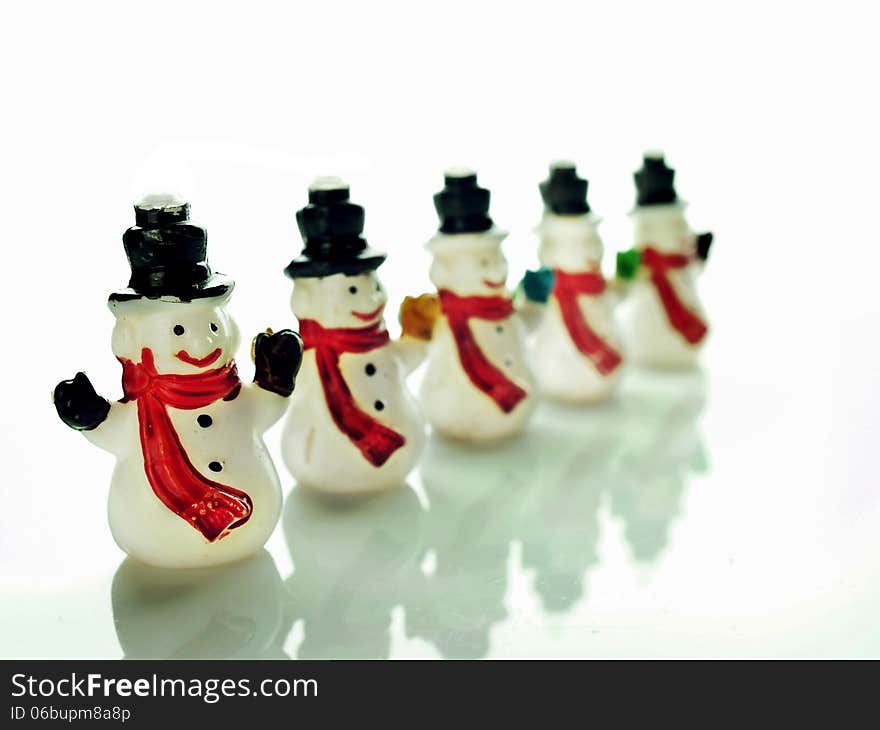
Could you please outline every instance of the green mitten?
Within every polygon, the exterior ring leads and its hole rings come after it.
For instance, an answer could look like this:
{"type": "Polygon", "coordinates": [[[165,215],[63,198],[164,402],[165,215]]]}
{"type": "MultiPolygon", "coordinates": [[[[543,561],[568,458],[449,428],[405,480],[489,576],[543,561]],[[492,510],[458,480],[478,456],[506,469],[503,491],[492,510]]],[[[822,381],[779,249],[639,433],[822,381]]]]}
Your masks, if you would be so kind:
{"type": "Polygon", "coordinates": [[[630,280],[634,279],[639,268],[641,255],[638,250],[632,249],[627,251],[617,253],[616,260],[616,275],[618,279],[625,280],[630,280]]]}

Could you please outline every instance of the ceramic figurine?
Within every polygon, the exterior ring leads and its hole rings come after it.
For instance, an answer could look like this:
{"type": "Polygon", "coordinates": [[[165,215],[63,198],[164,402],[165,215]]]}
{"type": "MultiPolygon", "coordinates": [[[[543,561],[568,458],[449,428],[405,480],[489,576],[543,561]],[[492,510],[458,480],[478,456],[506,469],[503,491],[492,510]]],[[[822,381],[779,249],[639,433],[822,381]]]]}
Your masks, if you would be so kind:
{"type": "Polygon", "coordinates": [[[376,271],[387,257],[369,246],[363,237],[364,209],[349,200],[349,186],[336,178],[319,178],[309,189],[309,205],[297,212],[297,222],[305,244],[302,254],[289,264],[284,271],[294,282],[291,304],[305,345],[304,363],[281,447],[288,468],[299,484],[325,492],[344,493],[371,492],[401,485],[419,458],[424,442],[424,423],[417,404],[406,387],[405,376],[418,360],[422,344],[407,337],[392,342],[385,326],[383,312],[388,297],[376,271]]]}
{"type": "Polygon", "coordinates": [[[601,219],[592,212],[587,201],[588,181],[579,177],[572,163],[558,163],[551,166],[549,178],[539,185],[546,211],[537,230],[540,238],[539,257],[541,264],[554,272],[553,287],[547,311],[537,329],[532,350],[534,371],[542,392],[556,399],[574,402],[599,401],[609,396],[617,384],[622,362],[609,291],[601,270],[603,244],[597,229],[601,219]]]}
{"type": "Polygon", "coordinates": [[[643,168],[634,174],[637,191],[637,204],[632,213],[635,230],[635,249],[618,254],[618,278],[633,281],[620,308],[621,328],[627,355],[638,365],[671,369],[693,367],[708,331],[706,318],[696,290],[696,280],[707,258],[713,237],[711,233],[694,234],[684,216],[685,203],[678,198],[674,186],[674,170],[667,166],[662,153],[650,152],[644,156],[643,168]]]}
{"type": "Polygon", "coordinates": [[[242,385],[233,359],[239,340],[238,329],[226,309],[234,281],[210,269],[206,257],[207,231],[189,221],[189,205],[168,196],[150,196],[135,207],[136,223],[122,238],[132,271],[128,288],[109,295],[109,306],[116,319],[111,348],[123,367],[123,399],[112,404],[97,394],[84,372],[58,384],[54,393],[54,404],[63,422],[118,458],[109,493],[109,522],[114,539],[125,552],[143,563],[165,568],[196,568],[234,561],[259,551],[275,527],[280,514],[281,492],[276,473],[261,435],[284,414],[303,352],[299,336],[289,330],[258,335],[254,343],[256,372],[253,384],[242,385]]]}
{"type": "Polygon", "coordinates": [[[438,232],[426,245],[433,258],[429,275],[439,295],[405,300],[400,314],[405,333],[431,338],[427,366],[419,394],[427,420],[436,432],[448,437],[473,441],[491,441],[511,436],[525,428],[534,406],[534,380],[524,355],[525,324],[506,287],[508,266],[500,246],[507,234],[495,227],[489,215],[490,191],[478,186],[475,172],[456,168],[445,174],[445,188],[433,197],[441,224],[438,232]]]}

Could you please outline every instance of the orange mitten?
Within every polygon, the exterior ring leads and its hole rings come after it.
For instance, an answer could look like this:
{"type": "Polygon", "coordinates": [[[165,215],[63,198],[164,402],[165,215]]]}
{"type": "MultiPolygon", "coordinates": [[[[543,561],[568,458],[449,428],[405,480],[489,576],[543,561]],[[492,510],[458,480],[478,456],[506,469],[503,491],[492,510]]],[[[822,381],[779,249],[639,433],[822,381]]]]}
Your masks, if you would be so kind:
{"type": "Polygon", "coordinates": [[[405,297],[401,305],[399,317],[402,328],[402,334],[424,340],[431,340],[434,325],[440,314],[439,297],[435,294],[423,294],[416,297],[405,297]]]}

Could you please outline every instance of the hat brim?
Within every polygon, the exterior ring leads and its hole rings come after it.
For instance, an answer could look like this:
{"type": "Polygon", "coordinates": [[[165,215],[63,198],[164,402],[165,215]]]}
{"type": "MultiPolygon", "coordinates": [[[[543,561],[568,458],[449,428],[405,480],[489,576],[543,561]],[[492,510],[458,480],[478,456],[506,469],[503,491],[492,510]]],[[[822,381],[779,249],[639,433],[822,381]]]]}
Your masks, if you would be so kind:
{"type": "Polygon", "coordinates": [[[453,234],[438,232],[425,244],[425,248],[433,255],[451,255],[455,254],[491,250],[499,247],[509,233],[494,226],[490,229],[482,232],[460,233],[453,234]]]}
{"type": "Polygon", "coordinates": [[[572,232],[575,229],[588,224],[589,226],[597,227],[602,223],[603,219],[592,211],[581,214],[557,214],[546,210],[541,220],[533,229],[533,232],[540,235],[551,234],[564,234],[572,232]]]}
{"type": "Polygon", "coordinates": [[[376,269],[388,258],[386,254],[368,247],[362,251],[355,257],[347,258],[343,260],[323,260],[301,255],[293,260],[284,270],[285,274],[291,279],[302,278],[321,278],[338,274],[353,276],[376,269]]]}
{"type": "Polygon", "coordinates": [[[656,210],[661,211],[665,209],[686,208],[688,205],[687,201],[677,197],[676,200],[669,202],[646,203],[634,205],[627,214],[631,215],[641,211],[647,211],[656,210]]]}
{"type": "Polygon", "coordinates": [[[186,303],[196,300],[229,296],[234,286],[234,281],[229,277],[222,274],[213,274],[209,279],[188,289],[169,291],[140,291],[128,288],[111,293],[108,299],[109,304],[143,300],[154,300],[175,303],[186,303]]]}

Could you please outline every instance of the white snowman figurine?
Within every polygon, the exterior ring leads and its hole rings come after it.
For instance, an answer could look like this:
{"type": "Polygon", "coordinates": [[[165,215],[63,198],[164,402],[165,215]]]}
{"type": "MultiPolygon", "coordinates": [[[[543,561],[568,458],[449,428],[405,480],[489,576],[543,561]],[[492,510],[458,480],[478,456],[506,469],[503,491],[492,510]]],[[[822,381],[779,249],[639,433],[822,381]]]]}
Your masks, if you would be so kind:
{"type": "MultiPolygon", "coordinates": [[[[515,306],[506,285],[508,265],[500,246],[507,234],[495,227],[489,215],[490,191],[478,186],[476,173],[466,169],[452,169],[445,174],[445,188],[433,197],[441,224],[438,232],[426,246],[433,258],[429,277],[438,290],[438,310],[429,329],[428,363],[421,386],[420,397],[426,418],[436,433],[455,439],[488,442],[511,436],[525,429],[534,408],[534,381],[524,351],[527,323],[515,306]]],[[[409,331],[407,304],[418,304],[418,300],[404,301],[401,316],[405,331],[409,331]]]]}
{"type": "Polygon", "coordinates": [[[622,365],[621,349],[614,321],[613,302],[601,269],[603,244],[597,229],[601,219],[591,212],[587,199],[588,181],[579,177],[572,163],[562,162],[551,165],[549,178],[539,185],[546,211],[537,230],[540,240],[538,256],[542,265],[553,271],[553,287],[548,308],[536,331],[532,351],[532,361],[541,391],[556,399],[572,402],[596,402],[611,395],[617,384],[622,365]]]}
{"type": "Polygon", "coordinates": [[[618,254],[617,265],[618,279],[633,280],[619,313],[626,354],[635,363],[642,366],[672,369],[688,368],[696,365],[700,349],[708,332],[705,314],[697,294],[696,281],[708,256],[713,237],[711,233],[694,234],[684,216],[684,203],[678,199],[674,186],[674,170],[667,166],[662,153],[649,151],[644,157],[643,168],[634,174],[637,191],[637,203],[633,212],[635,249],[618,254]]]}
{"type": "Polygon", "coordinates": [[[136,225],[125,232],[123,242],[133,272],[128,287],[109,296],[109,306],[116,318],[111,347],[123,366],[123,399],[112,404],[97,394],[84,373],[57,385],[53,398],[60,419],[118,458],[109,493],[108,517],[114,539],[127,554],[144,563],[163,568],[196,568],[237,561],[260,550],[275,527],[280,514],[281,492],[276,473],[261,434],[284,415],[303,351],[298,335],[288,330],[257,336],[254,346],[256,373],[253,384],[242,385],[233,358],[239,342],[239,331],[226,309],[233,281],[211,271],[206,258],[207,231],[189,221],[189,205],[169,196],[150,196],[135,207],[136,225]]]}
{"type": "Polygon", "coordinates": [[[350,201],[349,186],[337,178],[320,178],[309,188],[309,204],[297,212],[297,222],[305,244],[302,254],[289,264],[284,272],[295,282],[290,306],[298,319],[305,350],[303,366],[282,442],[282,452],[288,468],[299,484],[323,492],[343,494],[374,492],[402,485],[423,451],[425,426],[418,405],[406,386],[406,376],[419,359],[422,343],[407,337],[392,342],[385,326],[383,312],[388,298],[376,272],[387,256],[369,247],[363,237],[364,209],[350,201]]]}

